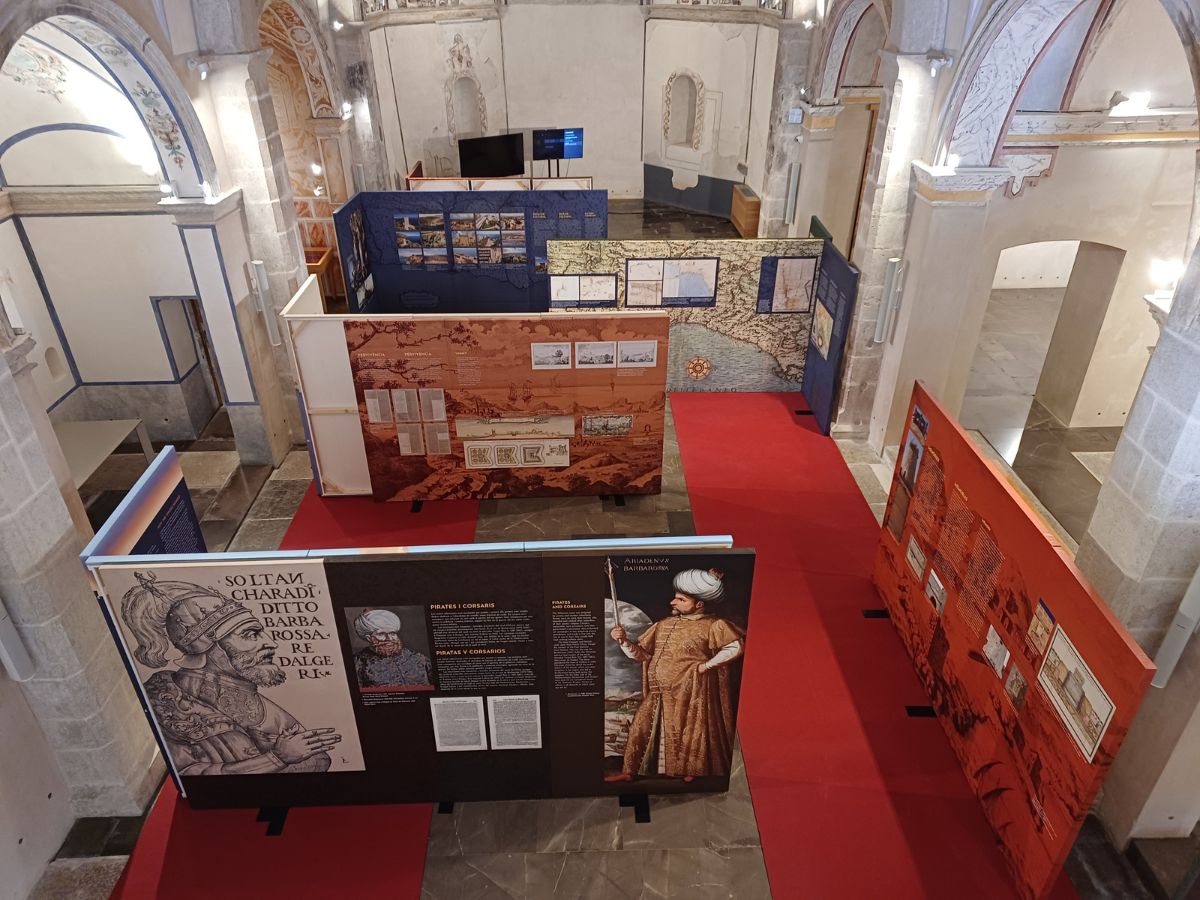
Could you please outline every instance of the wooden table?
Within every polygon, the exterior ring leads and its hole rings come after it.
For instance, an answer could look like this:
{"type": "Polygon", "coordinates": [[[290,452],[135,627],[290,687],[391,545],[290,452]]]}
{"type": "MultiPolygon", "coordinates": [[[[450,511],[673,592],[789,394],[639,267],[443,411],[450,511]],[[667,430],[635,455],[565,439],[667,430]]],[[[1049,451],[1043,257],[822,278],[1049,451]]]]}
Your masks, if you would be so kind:
{"type": "Polygon", "coordinates": [[[132,434],[136,434],[147,461],[153,462],[155,454],[143,422],[139,417],[132,419],[59,422],[53,426],[76,487],[80,487],[120,445],[132,434]]]}

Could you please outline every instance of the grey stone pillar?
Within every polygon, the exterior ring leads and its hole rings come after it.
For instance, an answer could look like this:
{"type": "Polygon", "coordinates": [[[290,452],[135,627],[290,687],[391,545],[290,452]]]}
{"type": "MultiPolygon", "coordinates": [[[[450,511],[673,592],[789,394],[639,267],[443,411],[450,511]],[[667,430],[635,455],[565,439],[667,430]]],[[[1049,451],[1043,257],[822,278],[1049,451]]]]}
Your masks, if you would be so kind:
{"type": "MultiPolygon", "coordinates": [[[[288,303],[307,274],[281,138],[267,80],[266,63],[270,50],[257,50],[252,52],[228,53],[207,57],[210,67],[208,82],[225,149],[226,169],[233,185],[241,188],[251,256],[266,263],[273,307],[278,311],[288,303]]],[[[304,441],[295,399],[295,377],[285,345],[273,349],[273,356],[292,442],[304,441]]]]}
{"type": "Polygon", "coordinates": [[[802,107],[804,87],[808,79],[813,32],[804,28],[800,21],[792,19],[779,22],[779,40],[775,70],[766,159],[766,169],[760,214],[759,237],[787,237],[789,230],[785,217],[790,166],[800,162],[801,146],[795,138],[801,134],[802,125],[788,122],[790,109],[802,107]]]}
{"type": "MultiPolygon", "coordinates": [[[[1085,539],[1081,542],[1077,562],[1147,654],[1154,656],[1171,624],[1190,579],[1200,565],[1200,391],[1196,388],[1200,367],[1200,265],[1195,261],[1180,287],[1127,422],[1085,539]]],[[[1193,637],[1166,688],[1150,691],[1110,772],[1099,811],[1115,840],[1124,845],[1132,837],[1186,837],[1200,820],[1200,784],[1195,780],[1196,761],[1200,756],[1200,639],[1193,637]]]]}
{"type": "Polygon", "coordinates": [[[78,559],[82,545],[38,437],[50,429],[43,409],[26,407],[18,381],[29,377],[32,338],[15,335],[0,321],[0,469],[0,594],[37,666],[33,678],[20,684],[70,788],[72,808],[76,816],[140,815],[165,770],[136,696],[78,559]]]}

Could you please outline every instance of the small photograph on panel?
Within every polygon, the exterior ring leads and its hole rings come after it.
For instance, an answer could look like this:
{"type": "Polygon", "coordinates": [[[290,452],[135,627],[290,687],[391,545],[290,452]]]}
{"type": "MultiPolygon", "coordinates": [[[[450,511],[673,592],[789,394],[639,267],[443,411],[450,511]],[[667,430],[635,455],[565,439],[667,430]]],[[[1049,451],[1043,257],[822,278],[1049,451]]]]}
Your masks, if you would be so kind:
{"type": "Polygon", "coordinates": [[[548,257],[539,255],[534,255],[534,269],[536,273],[544,274],[548,273],[548,257]]]}
{"type": "Polygon", "coordinates": [[[986,641],[983,647],[983,655],[998,677],[1003,677],[1004,669],[1010,657],[1010,652],[998,631],[989,623],[986,641]]]}
{"type": "Polygon", "coordinates": [[[1038,605],[1031,620],[1027,635],[1027,640],[1039,656],[1044,653],[1048,645],[1055,626],[1055,617],[1043,599],[1039,598],[1038,605]]]}
{"type": "Polygon", "coordinates": [[[476,247],[476,231],[457,231],[452,233],[452,245],[454,249],[465,248],[470,248],[472,249],[476,247]]]}
{"type": "Polygon", "coordinates": [[[421,411],[421,418],[427,421],[446,421],[447,417],[446,410],[444,388],[421,388],[419,392],[421,411]]]}
{"type": "Polygon", "coordinates": [[[397,436],[399,449],[402,456],[410,456],[425,455],[423,431],[420,423],[397,424],[397,436]]]}
{"type": "Polygon", "coordinates": [[[475,228],[480,231],[500,231],[500,217],[498,213],[475,213],[475,228]]]}
{"type": "Polygon", "coordinates": [[[715,259],[677,259],[664,261],[663,278],[663,297],[673,299],[689,298],[700,299],[711,299],[716,295],[717,275],[719,261],[715,259]]]}
{"type": "Polygon", "coordinates": [[[433,249],[427,248],[425,251],[425,263],[426,267],[447,267],[449,262],[446,249],[433,249]]]}
{"type": "Polygon", "coordinates": [[[901,457],[899,476],[902,482],[910,491],[914,491],[923,454],[923,446],[914,433],[909,432],[901,457]]]}
{"type": "Polygon", "coordinates": [[[443,215],[438,212],[433,214],[420,214],[418,218],[419,220],[419,229],[423,231],[438,230],[443,230],[445,224],[443,215]]]}
{"type": "Polygon", "coordinates": [[[474,267],[478,265],[478,256],[475,249],[455,248],[453,254],[454,263],[456,267],[474,267]]]}
{"type": "Polygon", "coordinates": [[[918,434],[923,442],[928,437],[929,421],[927,415],[923,412],[919,406],[914,404],[911,422],[912,430],[918,434]]]}
{"type": "Polygon", "coordinates": [[[467,468],[495,468],[495,455],[493,445],[489,443],[476,443],[466,442],[464,446],[467,468]]]}
{"type": "Polygon", "coordinates": [[[526,241],[524,232],[502,232],[502,246],[506,248],[514,247],[515,248],[524,248],[526,241]]]}
{"type": "Polygon", "coordinates": [[[528,257],[524,247],[503,247],[502,260],[504,265],[519,265],[523,266],[528,265],[528,257]]]}
{"type": "Polygon", "coordinates": [[[777,263],[775,284],[772,299],[771,310],[775,313],[803,313],[812,311],[817,263],[816,258],[780,258],[777,263]]]}
{"type": "Polygon", "coordinates": [[[476,234],[476,244],[478,248],[497,248],[501,246],[502,237],[500,231],[478,231],[476,234]]]}
{"type": "Polygon", "coordinates": [[[423,607],[404,606],[400,607],[348,607],[344,610],[359,688],[363,695],[396,691],[433,690],[429,644],[423,607]]]}
{"type": "Polygon", "coordinates": [[[657,355],[658,345],[657,341],[620,341],[618,345],[618,368],[652,368],[657,366],[657,355]]]}
{"type": "Polygon", "coordinates": [[[661,281],[626,281],[626,307],[661,307],[663,298],[663,286],[661,281]]]}
{"type": "Polygon", "coordinates": [[[414,389],[392,389],[391,394],[392,405],[394,409],[396,421],[401,423],[418,422],[421,417],[418,402],[418,391],[414,389]]]}
{"type": "Polygon", "coordinates": [[[397,249],[402,249],[420,248],[422,245],[420,231],[403,231],[397,230],[395,233],[395,241],[397,249]]]}
{"type": "Polygon", "coordinates": [[[427,231],[421,233],[421,243],[424,248],[446,248],[446,237],[444,232],[440,231],[427,231]]]}
{"type": "Polygon", "coordinates": [[[448,423],[442,422],[431,422],[424,425],[426,444],[426,455],[449,455],[451,451],[450,435],[448,423]]]}
{"type": "Polygon", "coordinates": [[[500,213],[500,227],[502,231],[517,231],[523,234],[525,230],[525,212],[506,211],[500,213]]]}
{"type": "Polygon", "coordinates": [[[633,415],[621,415],[594,415],[582,417],[582,434],[587,437],[604,437],[629,435],[632,431],[633,421],[633,415]]]}
{"type": "Polygon", "coordinates": [[[499,245],[485,248],[482,247],[477,250],[477,258],[479,265],[500,265],[503,261],[503,256],[501,247],[499,245]]]}
{"type": "Polygon", "coordinates": [[[475,213],[450,213],[450,227],[453,232],[468,231],[473,231],[476,229],[475,218],[475,213]]]}
{"type": "Polygon", "coordinates": [[[363,391],[368,423],[381,423],[393,421],[392,406],[390,402],[389,394],[387,390],[368,389],[363,391]]]}
{"type": "Polygon", "coordinates": [[[579,277],[579,300],[584,303],[597,302],[615,302],[617,297],[616,275],[584,275],[579,277]]]}
{"type": "Polygon", "coordinates": [[[1018,709],[1023,708],[1028,688],[1028,682],[1018,665],[1014,664],[1011,668],[1005,683],[1005,690],[1013,704],[1018,709]]]}
{"type": "Polygon", "coordinates": [[[1066,727],[1087,759],[1092,760],[1115,712],[1115,706],[1062,627],[1055,630],[1044,662],[1038,676],[1039,684],[1043,687],[1066,727]]]}
{"type": "Polygon", "coordinates": [[[832,336],[833,324],[833,318],[823,303],[818,300],[815,306],[812,324],[811,342],[823,359],[828,358],[832,336]]]}
{"type": "Polygon", "coordinates": [[[944,584],[935,570],[931,568],[929,574],[929,578],[925,589],[925,593],[939,616],[944,612],[947,592],[944,584]]]}
{"type": "Polygon", "coordinates": [[[567,304],[573,304],[578,303],[580,296],[580,278],[576,275],[552,275],[550,279],[550,294],[552,303],[567,304]]]}
{"type": "Polygon", "coordinates": [[[556,342],[554,343],[531,343],[531,356],[532,368],[536,370],[547,369],[571,369],[572,357],[571,342],[556,342]]]}
{"type": "Polygon", "coordinates": [[[617,347],[615,342],[575,342],[576,368],[616,368],[617,347]]]}
{"type": "Polygon", "coordinates": [[[915,536],[910,536],[906,551],[906,561],[919,582],[923,579],[927,558],[926,554],[915,536]]]}
{"type": "Polygon", "coordinates": [[[399,249],[398,252],[399,261],[404,267],[409,268],[422,267],[424,263],[423,251],[420,249],[399,249]]]}
{"type": "Polygon", "coordinates": [[[626,276],[628,281],[662,281],[664,277],[664,259],[630,259],[627,263],[627,271],[626,276]]]}
{"type": "Polygon", "coordinates": [[[425,226],[420,224],[418,214],[414,213],[401,213],[394,216],[394,227],[397,232],[416,232],[425,226]]]}

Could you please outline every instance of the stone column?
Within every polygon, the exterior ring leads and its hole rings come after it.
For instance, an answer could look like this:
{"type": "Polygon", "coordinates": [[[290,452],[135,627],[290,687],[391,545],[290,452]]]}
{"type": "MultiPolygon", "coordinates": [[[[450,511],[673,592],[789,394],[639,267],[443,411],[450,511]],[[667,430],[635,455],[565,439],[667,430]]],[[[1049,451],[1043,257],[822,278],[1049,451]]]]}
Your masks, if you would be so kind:
{"type": "Polygon", "coordinates": [[[822,216],[826,208],[827,189],[829,185],[836,123],[839,115],[844,108],[838,105],[814,105],[803,102],[804,120],[801,130],[800,164],[801,168],[794,221],[788,232],[790,237],[808,237],[811,218],[815,215],[822,216]]]}
{"type": "MultiPolygon", "coordinates": [[[[951,396],[951,412],[955,411],[955,379],[965,382],[964,372],[969,369],[975,342],[959,339],[979,328],[987,297],[974,301],[963,294],[976,284],[983,262],[982,240],[989,198],[1012,177],[1006,169],[935,169],[918,162],[913,165],[918,181],[904,257],[905,272],[902,298],[891,339],[885,340],[870,423],[869,442],[876,451],[899,442],[914,381],[921,379],[937,398],[951,396]]],[[[875,316],[862,324],[875,328],[875,316]]]]}
{"type": "Polygon", "coordinates": [[[242,463],[280,465],[291,444],[287,408],[295,405],[294,393],[286,405],[276,366],[277,351],[286,349],[286,339],[273,351],[265,323],[252,294],[247,233],[238,190],[210,200],[163,200],[160,205],[172,215],[181,235],[215,359],[223,402],[229,415],[242,463]]]}
{"type": "MultiPolygon", "coordinates": [[[[1079,548],[1077,562],[1146,653],[1152,656],[1159,650],[1189,582],[1200,564],[1200,394],[1197,390],[1197,374],[1200,370],[1200,265],[1195,260],[1180,287],[1123,432],[1088,531],[1079,548]]],[[[1119,846],[1134,837],[1187,837],[1200,819],[1200,783],[1195,779],[1196,761],[1200,756],[1200,639],[1192,637],[1166,688],[1151,688],[1108,777],[1098,811],[1119,846]]]]}
{"type": "MultiPolygon", "coordinates": [[[[223,141],[227,171],[233,184],[241,189],[251,256],[266,263],[273,307],[280,311],[290,300],[307,274],[283,148],[267,79],[268,49],[250,52],[226,53],[205,57],[211,68],[207,80],[223,141]]],[[[272,349],[275,369],[290,439],[295,442],[304,441],[295,396],[295,378],[285,346],[272,349]]]]}
{"type": "Polygon", "coordinates": [[[27,406],[17,382],[28,375],[33,338],[15,334],[0,322],[0,522],[0,595],[35,663],[35,675],[21,686],[70,788],[72,809],[76,816],[138,816],[144,809],[165,770],[139,703],[79,561],[82,544],[52,472],[40,436],[49,431],[49,422],[41,405],[27,406]]]}
{"type": "Polygon", "coordinates": [[[801,133],[802,125],[789,122],[790,109],[800,108],[809,71],[809,61],[814,33],[804,28],[798,19],[780,21],[764,181],[764,190],[761,199],[759,237],[788,237],[789,227],[785,220],[789,167],[800,160],[801,145],[795,140],[801,133]]]}
{"type": "Polygon", "coordinates": [[[881,54],[881,80],[885,87],[881,96],[880,113],[872,142],[852,261],[861,271],[856,308],[848,339],[835,430],[838,434],[862,434],[867,430],[880,369],[881,350],[872,343],[888,258],[900,256],[905,240],[909,201],[913,185],[912,163],[923,151],[933,114],[936,80],[931,76],[927,54],[898,54],[886,51],[881,54]]]}

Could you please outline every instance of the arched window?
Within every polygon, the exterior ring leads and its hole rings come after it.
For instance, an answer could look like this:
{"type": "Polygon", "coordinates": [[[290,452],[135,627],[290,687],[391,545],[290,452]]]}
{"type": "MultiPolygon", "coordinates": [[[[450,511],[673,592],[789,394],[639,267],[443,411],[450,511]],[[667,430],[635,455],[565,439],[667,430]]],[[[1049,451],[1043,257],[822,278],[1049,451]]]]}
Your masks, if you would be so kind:
{"type": "Polygon", "coordinates": [[[65,376],[67,372],[62,353],[55,347],[48,347],[44,354],[44,360],[48,371],[52,379],[57,380],[65,376]]]}
{"type": "Polygon", "coordinates": [[[702,80],[693,73],[680,70],[672,73],[665,87],[663,132],[667,144],[699,150],[703,131],[704,105],[704,86],[702,80]]]}
{"type": "Polygon", "coordinates": [[[453,125],[456,136],[482,135],[484,128],[481,117],[479,90],[478,84],[472,77],[460,76],[454,82],[452,88],[452,106],[454,118],[453,125]]]}

